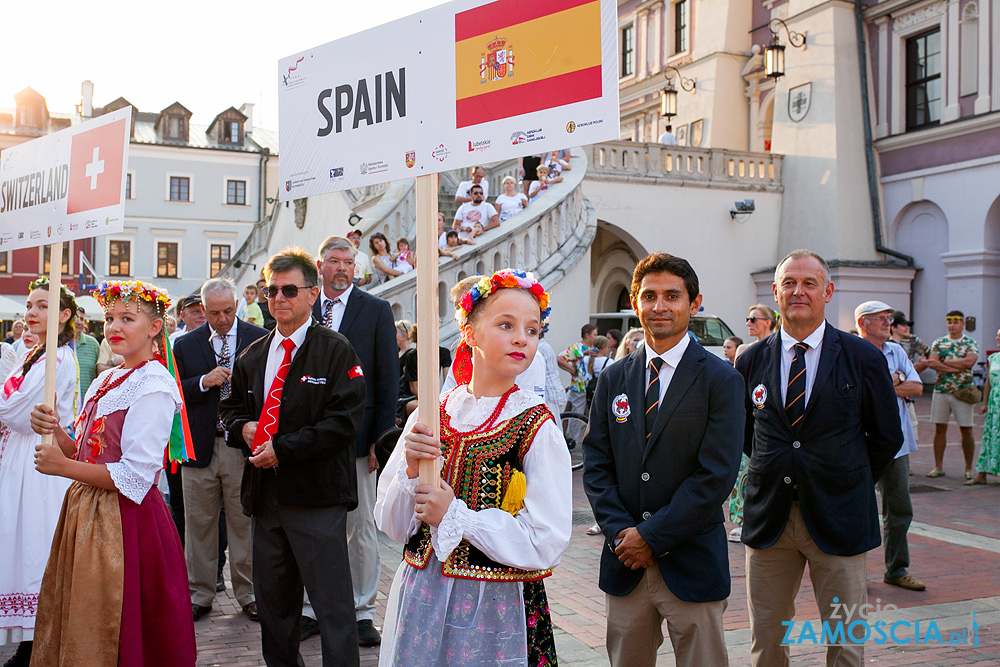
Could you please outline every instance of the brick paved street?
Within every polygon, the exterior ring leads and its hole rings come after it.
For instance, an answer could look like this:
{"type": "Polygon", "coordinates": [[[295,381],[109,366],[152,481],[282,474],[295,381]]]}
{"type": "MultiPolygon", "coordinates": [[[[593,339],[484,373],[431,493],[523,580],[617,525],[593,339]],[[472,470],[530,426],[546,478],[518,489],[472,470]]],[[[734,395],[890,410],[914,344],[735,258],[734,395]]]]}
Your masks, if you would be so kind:
{"type": "MultiPolygon", "coordinates": [[[[911,574],[927,583],[927,592],[911,592],[882,583],[883,550],[874,550],[868,557],[869,603],[894,604],[900,609],[885,616],[886,620],[920,621],[923,633],[933,620],[944,634],[967,628],[973,608],[979,628],[980,646],[867,644],[866,661],[880,665],[1000,665],[1000,527],[996,509],[1000,503],[1000,485],[993,477],[987,486],[963,487],[963,466],[957,427],[952,424],[945,462],[946,477],[928,480],[924,475],[932,466],[931,439],[934,427],[928,423],[929,397],[917,403],[921,421],[918,437],[920,450],[911,456],[915,523],[910,532],[911,574]]],[[[584,535],[592,517],[581,486],[580,473],[575,474],[574,537],[562,563],[546,582],[561,665],[592,667],[608,664],[604,643],[604,597],[596,585],[601,539],[584,535]]],[[[217,596],[214,611],[196,625],[199,650],[198,665],[240,666],[261,665],[258,626],[241,615],[229,587],[217,596]]],[[[729,544],[733,589],[724,621],[732,666],[749,665],[749,635],[742,544],[729,544]]],[[[382,536],[383,566],[376,623],[380,624],[391,579],[400,558],[400,548],[382,536]]],[[[797,603],[799,621],[819,618],[806,574],[797,603]]],[[[824,648],[792,647],[792,665],[824,665],[824,648]]],[[[303,642],[302,652],[307,666],[321,665],[319,637],[303,642]]],[[[361,649],[362,665],[377,664],[377,649],[361,649]]],[[[665,640],[659,665],[674,665],[669,640],[665,640]]],[[[976,443],[980,440],[982,417],[977,414],[976,443]]],[[[0,660],[12,654],[11,647],[0,647],[0,660]]]]}

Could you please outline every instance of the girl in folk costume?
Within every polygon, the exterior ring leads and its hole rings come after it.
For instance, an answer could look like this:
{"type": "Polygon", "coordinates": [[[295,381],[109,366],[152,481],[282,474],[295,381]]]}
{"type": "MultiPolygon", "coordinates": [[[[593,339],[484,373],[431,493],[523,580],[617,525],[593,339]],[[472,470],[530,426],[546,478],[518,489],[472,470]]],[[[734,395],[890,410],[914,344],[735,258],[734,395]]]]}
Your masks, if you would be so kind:
{"type": "Polygon", "coordinates": [[[530,274],[506,269],[478,282],[462,297],[456,315],[471,355],[472,378],[460,378],[458,386],[442,395],[440,441],[413,413],[379,483],[375,515],[377,526],[395,540],[405,543],[405,559],[395,576],[389,598],[379,665],[427,666],[432,665],[556,665],[556,656],[543,580],[559,562],[570,540],[572,520],[570,459],[562,434],[539,396],[515,385],[515,378],[529,366],[549,315],[548,296],[530,274]],[[419,461],[432,460],[441,466],[441,487],[417,484],[419,461]]]}
{"type": "Polygon", "coordinates": [[[165,291],[139,281],[105,283],[94,293],[105,309],[105,334],[113,352],[124,357],[124,363],[101,374],[91,386],[76,424],[76,441],[57,427],[58,413],[39,403],[31,413],[31,424],[37,433],[55,433],[54,444],[36,447],[36,467],[40,472],[75,480],[68,489],[41,588],[33,666],[80,664],[97,667],[125,665],[191,666],[197,655],[184,557],[178,535],[156,483],[176,412],[182,407],[178,387],[162,361],[167,352],[163,329],[164,310],[170,305],[165,291]]]}
{"type": "MultiPolygon", "coordinates": [[[[17,652],[5,665],[27,667],[30,660],[39,590],[59,516],[59,510],[70,481],[41,474],[34,469],[35,448],[40,439],[29,424],[32,407],[42,399],[44,385],[46,333],[48,314],[49,280],[43,277],[30,284],[25,316],[26,327],[39,341],[19,357],[19,362],[6,378],[0,396],[0,545],[0,644],[20,642],[17,652]]],[[[70,291],[60,286],[58,349],[56,353],[56,394],[63,427],[71,427],[75,413],[75,402],[78,385],[75,355],[69,344],[74,338],[75,299],[70,291]]]]}

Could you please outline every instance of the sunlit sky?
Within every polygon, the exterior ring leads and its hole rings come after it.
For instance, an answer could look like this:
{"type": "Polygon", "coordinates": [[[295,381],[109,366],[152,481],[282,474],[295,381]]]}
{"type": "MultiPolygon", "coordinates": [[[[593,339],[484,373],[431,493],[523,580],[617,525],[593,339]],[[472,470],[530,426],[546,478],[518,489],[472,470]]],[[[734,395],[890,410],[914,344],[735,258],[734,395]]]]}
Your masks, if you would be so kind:
{"type": "Polygon", "coordinates": [[[439,0],[304,0],[264,1],[174,0],[162,3],[110,0],[100,3],[54,0],[45,3],[3,2],[3,28],[0,32],[0,108],[14,108],[14,94],[29,86],[44,96],[50,113],[69,113],[81,102],[81,82],[87,78],[94,83],[94,104],[99,107],[123,96],[142,111],[158,112],[177,100],[194,113],[193,123],[207,125],[220,111],[249,102],[256,103],[254,124],[277,131],[277,61],[283,57],[443,3],[439,0]]]}

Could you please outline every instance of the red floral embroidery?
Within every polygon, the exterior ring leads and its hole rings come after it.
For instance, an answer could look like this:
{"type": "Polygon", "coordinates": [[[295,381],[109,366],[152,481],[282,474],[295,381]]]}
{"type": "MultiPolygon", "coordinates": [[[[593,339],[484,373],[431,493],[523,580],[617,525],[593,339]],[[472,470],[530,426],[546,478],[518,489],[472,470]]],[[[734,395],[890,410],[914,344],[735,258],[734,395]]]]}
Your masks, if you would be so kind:
{"type": "Polygon", "coordinates": [[[35,616],[37,608],[38,594],[18,593],[4,595],[0,595],[0,616],[35,616]]]}

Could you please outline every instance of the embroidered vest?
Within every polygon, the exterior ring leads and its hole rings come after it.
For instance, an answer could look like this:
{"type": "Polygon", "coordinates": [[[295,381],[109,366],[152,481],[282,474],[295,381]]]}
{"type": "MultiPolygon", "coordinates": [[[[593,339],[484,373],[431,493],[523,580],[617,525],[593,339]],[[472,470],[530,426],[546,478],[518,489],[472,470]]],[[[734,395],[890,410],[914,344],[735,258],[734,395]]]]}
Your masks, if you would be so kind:
{"type": "MultiPolygon", "coordinates": [[[[553,416],[544,405],[532,407],[491,430],[462,438],[450,426],[450,420],[445,410],[446,402],[441,404],[441,438],[444,464],[441,475],[472,511],[501,507],[512,475],[516,471],[523,473],[523,461],[539,428],[553,416]]],[[[529,571],[497,563],[464,538],[442,565],[442,574],[449,577],[496,581],[535,581],[551,575],[552,569],[529,571]]],[[[433,550],[430,529],[427,524],[421,524],[420,530],[410,538],[405,548],[404,559],[412,566],[422,570],[430,562],[433,550]]]]}

